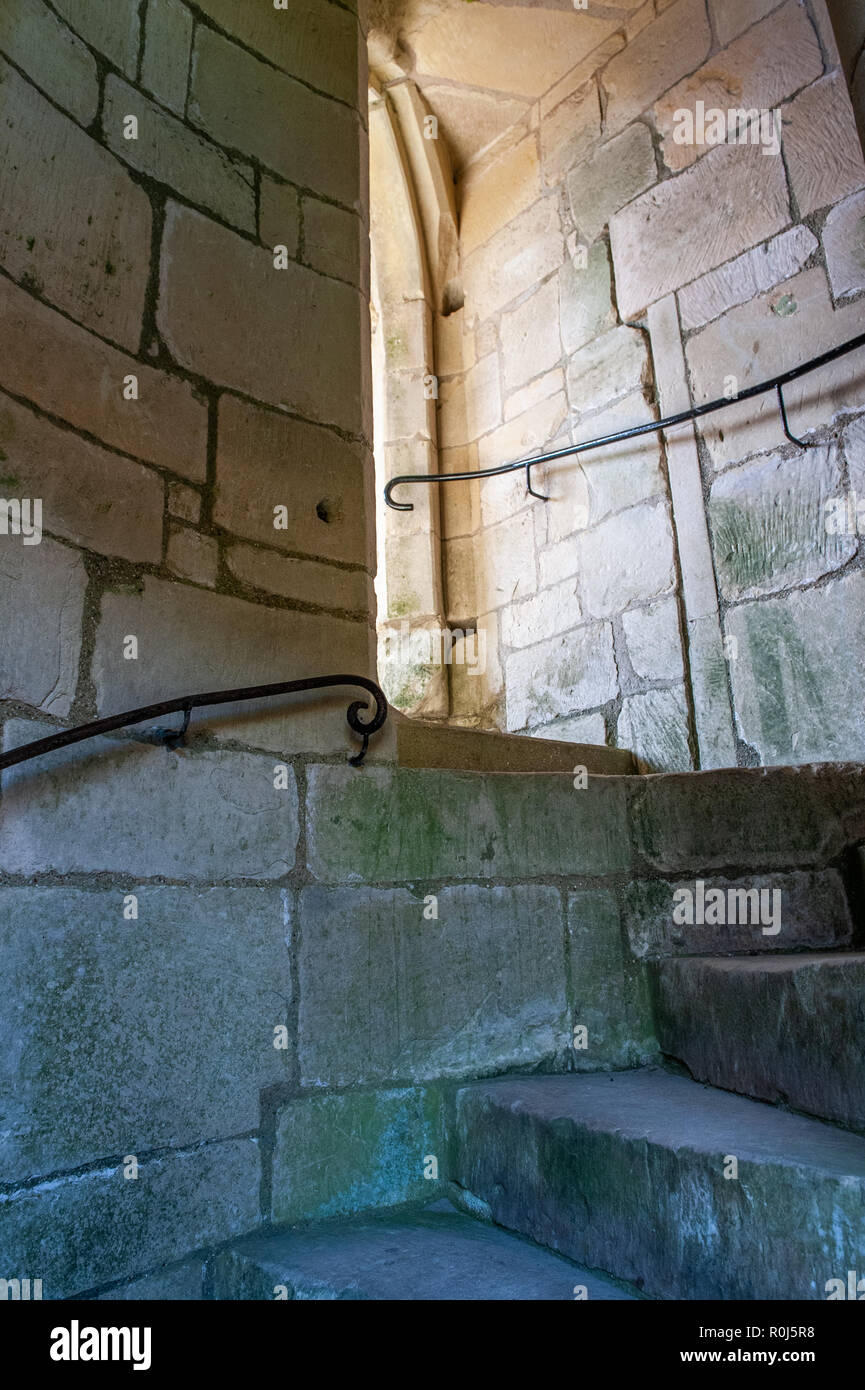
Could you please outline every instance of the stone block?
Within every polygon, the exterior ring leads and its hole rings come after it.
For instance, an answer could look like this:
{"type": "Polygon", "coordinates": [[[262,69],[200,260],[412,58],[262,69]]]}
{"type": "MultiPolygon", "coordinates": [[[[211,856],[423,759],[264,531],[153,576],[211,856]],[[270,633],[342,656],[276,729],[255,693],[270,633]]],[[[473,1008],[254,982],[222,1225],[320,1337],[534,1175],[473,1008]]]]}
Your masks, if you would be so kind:
{"type": "Polygon", "coordinates": [[[667,509],[664,505],[640,504],[609,518],[578,537],[578,572],[581,576],[581,590],[586,614],[592,617],[609,617],[636,602],[654,599],[672,590],[676,583],[673,536],[667,509]]]}
{"type": "Polygon", "coordinates": [[[185,114],[193,25],[193,15],[180,0],[154,0],[147,6],[144,50],[142,62],[141,79],[143,86],[163,104],[180,116],[185,114]]]}
{"type": "MultiPolygon", "coordinates": [[[[556,504],[547,509],[547,536],[550,541],[559,540],[600,521],[606,517],[665,491],[659,437],[651,433],[634,440],[625,441],[552,462],[546,466],[543,489],[556,504]]],[[[574,430],[575,442],[601,437],[648,422],[655,418],[655,411],[642,393],[634,392],[613,406],[582,421],[574,430]]]]}
{"type": "Polygon", "coordinates": [[[468,256],[539,199],[541,187],[537,140],[533,133],[501,154],[478,166],[473,165],[461,181],[460,238],[463,255],[468,256]]]}
{"type": "Polygon", "coordinates": [[[8,480],[4,494],[42,500],[44,530],[100,553],[157,564],[161,561],[164,494],[162,479],[152,470],[113,453],[53,424],[0,392],[0,450],[4,454],[3,471],[8,480]]]}
{"type": "Polygon", "coordinates": [[[440,1093],[431,1088],[407,1088],[398,1090],[306,1096],[281,1105],[276,1119],[271,1216],[274,1222],[284,1224],[352,1215],[364,1209],[390,1207],[413,1201],[423,1201],[435,1193],[439,1184],[423,1175],[429,1157],[437,1158],[443,1179],[446,1156],[440,1093]]]}
{"type": "Polygon", "coordinates": [[[502,642],[505,647],[522,648],[559,633],[567,631],[579,624],[582,618],[576,579],[568,579],[543,591],[519,604],[511,605],[502,609],[502,642]]]}
{"type": "Polygon", "coordinates": [[[586,1047],[573,1047],[572,1064],[577,1071],[588,1071],[639,1065],[657,1054],[647,982],[642,969],[625,956],[619,909],[615,897],[607,890],[573,892],[568,895],[569,967],[574,1027],[582,1026],[587,1030],[586,1047]]]}
{"type": "Polygon", "coordinates": [[[107,445],[200,483],[206,478],[207,408],[187,383],[154,369],[117,350],[37,300],[6,278],[0,280],[0,331],[6,339],[16,341],[16,352],[7,354],[0,368],[0,382],[12,393],[29,398],[42,409],[103,440],[107,445]],[[138,379],[138,400],[127,400],[124,393],[125,380],[130,374],[138,379]],[[67,370],[70,360],[76,362],[76,373],[67,370]]]}
{"type": "Polygon", "coordinates": [[[287,937],[289,905],[286,891],[273,888],[136,887],[138,920],[125,920],[126,890],[88,891],[72,887],[1,889],[0,972],[4,1032],[0,1180],[7,1183],[129,1154],[188,1145],[258,1129],[260,1089],[288,1079],[291,1052],[274,1047],[274,1028],[287,1023],[292,991],[287,937]]]}
{"type": "Polygon", "coordinates": [[[327,99],[243,50],[213,30],[198,25],[195,35],[188,114],[192,122],[220,144],[258,160],[266,167],[298,185],[360,211],[360,127],[356,113],[340,103],[327,99]]]}
{"type": "Polygon", "coordinates": [[[39,0],[7,0],[0,15],[0,47],[9,58],[83,126],[90,125],[98,109],[99,83],[96,62],[86,46],[39,0]]]}
{"type": "MultiPolygon", "coordinates": [[[[567,416],[567,399],[563,391],[557,391],[554,395],[541,401],[480,440],[478,446],[478,461],[481,468],[493,467],[503,463],[518,461],[552,448],[559,435],[567,416]]],[[[526,487],[526,474],[517,469],[512,473],[488,480],[482,486],[480,501],[482,523],[488,527],[519,512],[532,501],[526,487]]],[[[533,486],[538,484],[538,471],[533,472],[533,486]]]]}
{"type": "Polygon", "coordinates": [[[554,195],[541,199],[499,231],[482,247],[466,258],[463,269],[463,277],[466,299],[472,313],[483,320],[522,295],[562,265],[565,251],[558,204],[554,195]]]}
{"type": "Polygon", "coordinates": [[[562,350],[559,326],[559,303],[558,284],[555,278],[550,280],[513,310],[502,313],[500,329],[504,389],[508,394],[540,374],[549,370],[561,360],[562,350]]]}
{"type": "Polygon", "coordinates": [[[749,251],[679,290],[678,299],[682,330],[687,331],[701,327],[737,305],[745,303],[797,274],[819,245],[811,230],[803,225],[797,225],[760,246],[749,251]]]}
{"type": "Polygon", "coordinates": [[[597,708],[615,698],[618,692],[618,678],[613,649],[612,632],[609,625],[599,623],[583,627],[511,654],[505,662],[508,731],[518,730],[559,717],[597,708]]]}
{"type": "Polygon", "coordinates": [[[691,770],[693,763],[689,742],[689,711],[684,686],[677,686],[671,689],[651,689],[628,697],[623,700],[617,726],[617,745],[633,753],[649,772],[681,772],[691,770]]]}
{"type": "Polygon", "coordinates": [[[589,155],[601,137],[601,122],[598,89],[593,81],[571,94],[557,106],[546,113],[539,126],[539,136],[544,180],[549,185],[557,183],[571,168],[589,155]]]}
{"type": "Polygon", "coordinates": [[[142,1270],[181,1259],[187,1252],[246,1234],[259,1223],[260,1158],[258,1142],[252,1138],[239,1138],[141,1160],[137,1180],[125,1179],[122,1163],[52,1179],[1,1197],[4,1230],[0,1241],[0,1260],[4,1268],[39,1271],[45,1300],[68,1299],[118,1280],[130,1278],[142,1270]]]}
{"type": "Polygon", "coordinates": [[[359,216],[317,199],[304,198],[303,205],[304,260],[313,268],[346,281],[369,293],[369,236],[359,216]]]}
{"type": "Polygon", "coordinates": [[[857,761],[865,757],[865,728],[857,695],[865,675],[865,644],[862,639],[865,610],[865,575],[857,571],[815,589],[794,591],[784,597],[736,606],[726,617],[727,633],[738,642],[738,658],[730,665],[735,709],[740,734],[765,763],[807,763],[826,760],[857,761]]]}
{"type": "Polygon", "coordinates": [[[234,0],[202,0],[199,8],[223,30],[276,66],[307,85],[354,105],[358,99],[358,28],[353,5],[337,7],[322,0],[291,0],[289,10],[276,11],[272,5],[237,6],[234,0]]]}
{"type": "Polygon", "coordinates": [[[783,109],[784,149],[789,170],[792,190],[802,218],[820,208],[837,203],[865,185],[865,162],[847,87],[843,75],[837,72],[807,88],[783,109]]]}
{"type": "MultiPolygon", "coordinates": [[[[451,771],[369,769],[362,778],[346,776],[352,769],[323,765],[310,770],[309,833],[309,868],[316,879],[327,882],[355,883],[462,877],[523,879],[536,876],[613,873],[629,864],[629,852],[623,817],[625,787],[614,779],[590,779],[589,788],[575,792],[572,776],[540,775],[522,779],[451,771]]],[[[418,900],[419,932],[423,931],[422,902],[418,900]]]]}
{"type": "Polygon", "coordinates": [[[256,247],[201,214],[172,203],[168,207],[162,252],[158,323],[173,356],[182,365],[221,386],[237,389],[258,400],[358,434],[364,433],[366,411],[362,399],[362,300],[355,288],[321,276],[290,260],[284,269],[275,270],[273,252],[256,247]],[[293,350],[284,350],[289,335],[293,350]]]}
{"type": "MultiPolygon", "coordinates": [[[[107,714],[198,691],[217,691],[343,671],[364,675],[371,667],[371,635],[367,623],[274,607],[148,577],[139,591],[108,592],[103,599],[93,658],[93,676],[100,713],[107,714]],[[124,645],[127,634],[138,636],[138,659],[124,659],[124,645]]],[[[354,741],[346,723],[346,709],[358,692],[348,688],[194,710],[191,729],[205,728],[215,737],[280,751],[331,751],[351,747],[354,741]]]]}
{"type": "Polygon", "coordinates": [[[657,170],[651,132],[646,124],[636,123],[602,145],[570,174],[567,181],[568,195],[573,216],[577,226],[588,243],[593,243],[614,214],[657,181],[657,170]]]}
{"type": "MultiPolygon", "coordinates": [[[[865,320],[860,302],[833,311],[824,272],[820,266],[804,271],[772,291],[734,309],[689,339],[686,350],[695,405],[722,397],[730,377],[740,392],[831,348],[863,331],[865,320]]],[[[784,387],[784,395],[791,431],[800,438],[834,419],[839,412],[865,406],[865,353],[861,350],[784,387]]],[[[734,403],[702,424],[701,432],[715,467],[782,446],[785,442],[774,392],[751,400],[734,403]]]]}
{"type": "Polygon", "coordinates": [[[275,552],[243,544],[233,544],[226,551],[226,564],[233,575],[246,586],[285,598],[324,607],[366,614],[371,610],[371,581],[365,571],[339,568],[330,565],[283,556],[275,552]]]}
{"type": "Polygon", "coordinates": [[[102,126],[107,144],[119,158],[141,172],[170,187],[187,200],[211,210],[226,222],[247,232],[254,232],[256,224],[254,176],[251,165],[234,163],[221,149],[190,131],[187,126],[149,101],[128,84],[110,74],[106,82],[102,115],[102,126]],[[138,120],[138,137],[131,140],[124,137],[124,121],[129,114],[138,120]]]}
{"type": "Polygon", "coordinates": [[[170,516],[189,522],[196,526],[200,521],[202,505],[202,496],[198,490],[181,483],[170,483],[168,489],[168,511],[170,516]]]}
{"type": "Polygon", "coordinates": [[[568,363],[568,390],[572,406],[580,419],[617,399],[643,388],[649,379],[649,365],[645,339],[640,331],[623,325],[612,330],[589,343],[571,356],[568,363]]]}
{"type": "Polygon", "coordinates": [[[145,191],[135,185],[119,161],[44,99],[7,64],[0,61],[4,114],[0,138],[0,262],[9,275],[101,335],[137,352],[150,264],[151,206],[145,191]]]}
{"type": "Polygon", "coordinates": [[[26,703],[60,718],[68,717],[77,687],[87,575],[80,553],[44,537],[38,546],[25,546],[22,539],[5,538],[0,565],[0,608],[5,639],[0,650],[0,698],[26,703]]]}
{"type": "Polygon", "coordinates": [[[759,870],[823,868],[847,847],[865,836],[865,775],[856,767],[783,767],[758,769],[730,768],[696,774],[658,776],[632,785],[631,821],[635,850],[656,871],[667,874],[690,872],[702,877],[733,865],[759,870]]]}
{"type": "Polygon", "coordinates": [[[97,1301],[199,1301],[204,1299],[203,1287],[204,1265],[202,1259],[193,1258],[172,1269],[162,1271],[131,1281],[98,1295],[97,1301]]]}
{"type": "Polygon", "coordinates": [[[504,417],[506,424],[556,396],[563,397],[565,384],[564,371],[557,366],[507,397],[504,406],[504,417]]]}
{"type": "Polygon", "coordinates": [[[619,132],[683,76],[698,67],[708,54],[711,46],[711,33],[703,0],[679,0],[638,34],[621,53],[613,57],[604,69],[601,80],[606,94],[606,129],[611,133],[619,132]]]}
{"type": "Polygon", "coordinates": [[[541,738],[555,742],[574,743],[604,747],[606,743],[606,729],[604,716],[599,713],[562,719],[538,727],[529,731],[533,740],[541,738]]]}
{"type": "Polygon", "coordinates": [[[369,560],[365,505],[364,457],[359,448],[316,426],[250,404],[226,395],[220,400],[214,519],[217,525],[235,534],[266,545],[347,563],[362,564],[369,560]],[[274,514],[277,507],[285,507],[288,516],[274,514]]]}
{"type": "Polygon", "coordinates": [[[722,960],[666,960],[652,971],[660,1042],[665,1053],[685,1063],[696,1080],[809,1113],[852,1129],[865,1130],[865,1096],[860,1066],[865,1028],[863,1013],[864,955],[854,954],[790,955],[722,960]]]}
{"type": "Polygon", "coordinates": [[[285,246],[290,257],[294,258],[298,255],[300,228],[300,196],[297,189],[291,184],[284,184],[264,175],[261,180],[259,222],[260,240],[271,251],[277,246],[285,246]]]}
{"type": "Polygon", "coordinates": [[[219,548],[217,540],[188,526],[170,526],[166,554],[166,566],[175,574],[194,583],[214,588],[217,582],[219,563],[219,548]]]}
{"type": "Polygon", "coordinates": [[[752,598],[803,584],[843,567],[857,551],[857,537],[830,533],[827,527],[829,499],[842,497],[844,493],[836,447],[824,446],[786,459],[775,454],[726,471],[713,483],[709,503],[716,571],[723,596],[728,599],[752,598]]]}
{"type": "Polygon", "coordinates": [[[761,19],[779,4],[779,0],[709,0],[709,9],[720,45],[725,46],[740,33],[761,19]]]}
{"type": "Polygon", "coordinates": [[[679,924],[673,920],[677,892],[687,889],[696,903],[697,879],[668,881],[657,879],[636,880],[627,886],[623,899],[623,909],[631,951],[639,959],[661,959],[678,956],[733,956],[738,954],[835,949],[851,945],[853,926],[843,881],[837,868],[817,872],[801,871],[756,874],[741,878],[698,875],[706,893],[716,889],[727,895],[731,892],[768,892],[770,908],[774,891],[780,893],[780,932],[764,935],[761,923],[753,922],[750,908],[736,909],[736,922],[679,924]]]}
{"type": "MultiPolygon", "coordinates": [[[[727,136],[742,134],[749,113],[759,119],[758,112],[775,110],[780,103],[823,74],[823,60],[818,38],[805,9],[794,0],[789,1],[709,60],[707,64],[673,87],[655,107],[655,124],[661,136],[664,160],[669,169],[679,170],[692,163],[711,146],[699,142],[679,143],[674,136],[682,118],[676,114],[685,110],[693,115],[701,101],[705,112],[720,110],[725,113],[727,136]],[[731,121],[728,113],[733,110],[742,114],[731,121]],[[771,64],[766,62],[767,52],[772,54],[771,64]]],[[[762,132],[758,126],[751,136],[759,142],[762,132]]],[[[775,134],[780,141],[780,127],[775,134]]]]}
{"type": "MultiPolygon", "coordinates": [[[[282,877],[293,868],[298,835],[297,796],[293,773],[289,772],[287,790],[274,788],[272,758],[231,751],[174,752],[128,740],[101,738],[55,752],[3,773],[4,822],[0,831],[0,863],[5,874],[42,875],[49,873],[108,872],[138,877],[263,880],[282,877]]],[[[4,726],[4,751],[56,732],[56,727],[14,719],[4,726]]]]}
{"type": "MultiPolygon", "coordinates": [[[[764,156],[761,147],[750,145],[719,145],[690,169],[652,188],[611,218],[610,233],[620,317],[631,320],[650,304],[780,231],[790,220],[784,164],[780,157],[764,156]]],[[[676,14],[675,6],[667,13],[676,14]]]]}
{"type": "Polygon", "coordinates": [[[605,244],[599,241],[589,250],[585,268],[573,260],[567,262],[559,274],[559,290],[561,337],[565,353],[570,354],[613,327],[617,321],[612,300],[611,274],[608,251],[605,244]]]}
{"type": "MultiPolygon", "coordinates": [[[[438,439],[444,449],[459,447],[472,443],[498,425],[502,417],[502,402],[499,361],[497,353],[492,352],[480,358],[464,377],[440,384],[438,423],[438,439]]],[[[422,410],[423,382],[417,378],[412,387],[417,408],[422,410]]],[[[427,433],[424,421],[420,428],[413,431],[413,435],[427,433]]],[[[393,395],[394,382],[392,378],[388,391],[393,395]]],[[[389,401],[388,416],[392,413],[392,405],[389,401]]]]}
{"type": "Polygon", "coordinates": [[[865,290],[865,192],[853,195],[831,209],[822,230],[822,237],[830,283],[834,296],[839,297],[865,290]]]}
{"type": "Polygon", "coordinates": [[[673,599],[667,599],[625,612],[622,619],[630,662],[635,674],[642,679],[656,681],[682,680],[683,676],[683,654],[678,603],[673,599]]]}
{"type": "Polygon", "coordinates": [[[545,886],[503,887],[467,885],[437,889],[437,917],[424,918],[426,898],[405,888],[314,887],[303,891],[300,898],[299,1021],[301,1075],[304,1084],[341,1086],[395,1079],[420,1080],[555,1063],[568,1043],[561,897],[558,890],[545,886]]]}
{"type": "Polygon", "coordinates": [[[113,0],[109,11],[100,0],[57,0],[53,6],[83,39],[99,52],[103,54],[130,77],[135,78],[139,52],[140,6],[136,0],[113,0]]]}

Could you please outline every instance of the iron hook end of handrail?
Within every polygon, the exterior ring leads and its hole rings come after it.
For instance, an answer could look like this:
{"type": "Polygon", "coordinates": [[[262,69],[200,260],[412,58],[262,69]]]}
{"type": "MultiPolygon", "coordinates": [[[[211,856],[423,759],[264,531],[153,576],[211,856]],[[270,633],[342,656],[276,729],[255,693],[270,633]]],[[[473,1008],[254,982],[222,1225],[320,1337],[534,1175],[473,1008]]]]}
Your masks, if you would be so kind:
{"type": "Polygon", "coordinates": [[[395,510],[404,511],[410,511],[414,510],[414,504],[410,502],[400,502],[394,501],[392,496],[393,490],[400,483],[412,481],[412,478],[407,476],[399,476],[389,480],[384,489],[384,499],[387,506],[395,510]]]}

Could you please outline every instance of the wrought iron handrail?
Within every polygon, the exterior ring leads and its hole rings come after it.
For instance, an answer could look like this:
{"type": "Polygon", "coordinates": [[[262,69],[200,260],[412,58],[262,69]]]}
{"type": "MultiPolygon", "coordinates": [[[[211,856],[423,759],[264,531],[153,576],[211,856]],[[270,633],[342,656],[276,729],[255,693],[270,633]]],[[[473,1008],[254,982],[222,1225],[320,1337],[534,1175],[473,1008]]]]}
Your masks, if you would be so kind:
{"type": "Polygon", "coordinates": [[[389,480],[384,489],[384,497],[387,505],[395,510],[410,511],[414,509],[414,503],[393,501],[392,493],[399,484],[438,483],[460,480],[468,481],[497,476],[525,469],[527,487],[530,494],[544,501],[551,500],[531,487],[531,468],[545,463],[676,426],[724,409],[773,390],[777,392],[782,424],[785,435],[791,442],[803,448],[819,446],[805,444],[790,433],[783,395],[784,386],[865,345],[865,332],[787,372],[739,392],[733,397],[726,397],[653,421],[543,454],[481,470],[458,472],[399,475],[389,480]]]}
{"type": "Polygon", "coordinates": [[[340,674],[197,694],[159,702],[71,728],[21,746],[0,755],[0,771],[58,749],[122,728],[178,712],[184,715],[182,726],[176,731],[158,729],[152,731],[160,743],[175,748],[184,742],[192,710],[199,707],[221,705],[339,686],[357,686],[369,692],[375,699],[375,711],[371,719],[365,721],[360,718],[360,711],[369,708],[368,702],[361,700],[351,702],[346,716],[349,727],[363,739],[361,751],[348,761],[352,766],[361,767],[367,752],[370,736],[382,728],[387,718],[388,704],[380,687],[370,679],[361,676],[340,674]]]}

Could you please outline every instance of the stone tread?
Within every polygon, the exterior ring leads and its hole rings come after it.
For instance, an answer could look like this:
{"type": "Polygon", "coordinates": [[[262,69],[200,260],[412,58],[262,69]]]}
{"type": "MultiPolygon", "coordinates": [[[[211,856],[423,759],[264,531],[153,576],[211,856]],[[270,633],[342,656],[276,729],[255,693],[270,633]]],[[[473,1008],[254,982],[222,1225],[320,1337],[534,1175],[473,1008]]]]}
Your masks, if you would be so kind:
{"type": "Polygon", "coordinates": [[[218,1299],[272,1299],[275,1286],[286,1285],[289,1298],[311,1300],[359,1299],[405,1301],[456,1300],[574,1300],[574,1286],[584,1285],[589,1299],[630,1300],[641,1296],[521,1238],[457,1211],[444,1199],[412,1213],[390,1213],[240,1241],[217,1258],[213,1296],[218,1299]]]}
{"type": "Polygon", "coordinates": [[[742,1160],[806,1169],[829,1178],[865,1180],[865,1139],[811,1118],[790,1113],[652,1067],[643,1070],[586,1076],[571,1075],[516,1078],[477,1084],[464,1089],[511,1113],[524,1112],[544,1124],[562,1123],[594,1131],[605,1131],[626,1140],[639,1140],[677,1152],[685,1150],[716,1159],[718,1153],[734,1153],[742,1160]]]}

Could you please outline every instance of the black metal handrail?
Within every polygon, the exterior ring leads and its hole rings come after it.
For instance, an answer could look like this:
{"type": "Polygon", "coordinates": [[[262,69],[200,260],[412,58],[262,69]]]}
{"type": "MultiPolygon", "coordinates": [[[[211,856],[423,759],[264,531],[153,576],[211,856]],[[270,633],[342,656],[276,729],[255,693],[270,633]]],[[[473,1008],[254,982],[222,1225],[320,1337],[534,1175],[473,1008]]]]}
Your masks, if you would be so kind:
{"type": "Polygon", "coordinates": [[[545,463],[676,426],[724,409],[773,390],[777,392],[782,424],[785,435],[791,442],[803,448],[810,447],[792,435],[789,429],[783,393],[785,385],[865,345],[865,332],[799,366],[769,380],[746,389],[729,398],[725,397],[667,417],[543,454],[481,470],[443,473],[399,475],[389,480],[384,489],[384,497],[387,505],[395,510],[410,511],[414,509],[414,503],[394,501],[392,495],[395,487],[402,484],[439,483],[459,480],[468,481],[507,474],[525,468],[529,494],[545,501],[551,500],[531,487],[531,468],[545,463]]]}
{"type": "Polygon", "coordinates": [[[68,729],[24,745],[0,755],[0,771],[63,747],[119,729],[178,712],[184,715],[182,726],[176,731],[158,729],[152,731],[160,743],[175,748],[182,744],[188,729],[192,710],[199,707],[234,703],[338,686],[356,686],[367,690],[375,699],[375,711],[371,719],[365,721],[360,718],[360,711],[369,708],[368,702],[360,700],[351,702],[346,716],[349,727],[363,739],[362,750],[348,761],[352,766],[361,767],[367,752],[370,736],[382,728],[388,715],[388,704],[380,687],[369,678],[353,675],[332,675],[192,695],[155,703],[68,729]]]}

